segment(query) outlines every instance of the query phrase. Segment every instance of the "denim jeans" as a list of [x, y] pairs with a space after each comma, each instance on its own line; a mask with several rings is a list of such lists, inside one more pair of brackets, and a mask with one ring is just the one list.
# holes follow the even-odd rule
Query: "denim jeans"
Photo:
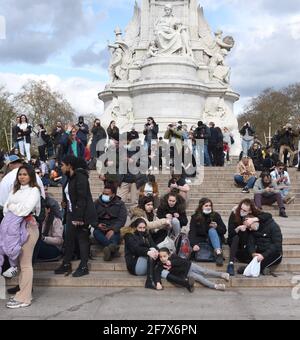
[[216, 229], [212, 228], [209, 231], [209, 239], [211, 243], [213, 248], [215, 249], [213, 250], [221, 249], [221, 243], [219, 235]]
[[202, 145], [196, 145], [196, 151], [198, 154], [200, 161], [200, 165], [204, 166], [203, 165], [202, 162], [204, 158], [204, 165], [209, 167], [213, 165], [212, 164], [208, 149], [208, 145], [206, 144]]
[[103, 232], [99, 229], [95, 229], [93, 234], [95, 238], [99, 244], [105, 247], [109, 246], [110, 244], [119, 245], [120, 241], [120, 233], [114, 233], [114, 235], [110, 238], [112, 239], [108, 239]]
[[244, 182], [244, 180], [243, 176], [239, 175], [235, 175], [234, 179], [237, 184], [243, 186], [247, 187], [249, 189], [253, 189], [254, 186], [256, 181], [256, 177], [250, 177], [247, 183]]
[[135, 274], [138, 276], [146, 276], [147, 274], [148, 262], [148, 258], [146, 257], [139, 257], [137, 262], [135, 270]]
[[243, 155], [246, 156], [248, 155], [248, 152], [252, 145], [253, 145], [254, 141], [254, 140], [247, 141], [243, 139], [242, 140], [242, 145]]

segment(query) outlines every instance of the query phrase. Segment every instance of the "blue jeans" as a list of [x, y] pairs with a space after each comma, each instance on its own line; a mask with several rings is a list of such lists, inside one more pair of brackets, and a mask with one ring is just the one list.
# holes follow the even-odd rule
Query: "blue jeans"
[[237, 184], [241, 186], [247, 187], [249, 189], [253, 189], [254, 186], [256, 181], [256, 177], [250, 177], [247, 183], [244, 182], [244, 180], [243, 176], [239, 175], [235, 175], [234, 179]]
[[136, 276], [146, 276], [147, 274], [148, 262], [148, 258], [146, 257], [139, 257], [135, 268], [135, 272]]
[[200, 145], [196, 145], [196, 151], [197, 151], [200, 158], [200, 165], [203, 165], [201, 163], [204, 157], [204, 164], [206, 166], [212, 166], [212, 164], [208, 149], [208, 145], [206, 144], [202, 145], [204, 146]]
[[104, 233], [99, 229], [95, 229], [93, 234], [95, 239], [96, 239], [99, 244], [105, 247], [109, 246], [110, 244], [119, 245], [121, 240], [120, 233], [114, 233], [114, 235], [109, 240], [106, 236], [105, 233]]
[[209, 231], [209, 239], [211, 243], [214, 250], [221, 249], [221, 241], [218, 233], [216, 229], [212, 228]]
[[252, 145], [253, 145], [254, 141], [254, 140], [247, 141], [243, 139], [242, 138], [242, 143], [243, 155], [246, 156], [248, 155], [248, 152]]
[[279, 191], [281, 192], [280, 193], [283, 199], [285, 199], [288, 195], [289, 197], [289, 193], [290, 189], [283, 189]]

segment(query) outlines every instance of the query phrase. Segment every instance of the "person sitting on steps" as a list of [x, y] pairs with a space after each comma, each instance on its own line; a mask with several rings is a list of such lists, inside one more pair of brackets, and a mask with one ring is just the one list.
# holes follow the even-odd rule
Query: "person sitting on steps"
[[206, 198], [202, 198], [199, 203], [199, 205], [195, 213], [192, 217], [190, 225], [189, 239], [194, 252], [200, 251], [200, 243], [206, 243], [211, 244], [215, 252], [216, 258], [216, 262], [217, 266], [223, 266], [224, 260], [222, 249], [222, 241], [225, 242], [224, 236], [226, 233], [227, 229], [221, 217], [218, 213], [214, 211], [213, 207], [213, 203], [210, 199]]
[[163, 248], [159, 250], [159, 260], [155, 268], [155, 274], [156, 290], [162, 290], [163, 288], [161, 278], [165, 278], [169, 282], [185, 287], [192, 293], [195, 280], [208, 288], [223, 291], [227, 290], [225, 284], [217, 284], [206, 279], [205, 276], [222, 279], [228, 282], [230, 278], [229, 274], [225, 273], [222, 273], [203, 268], [198, 265], [187, 260], [181, 258], [175, 254], [171, 254], [168, 248]]
[[279, 212], [280, 217], [286, 218], [288, 217], [286, 213], [285, 206], [277, 184], [276, 180], [272, 180], [270, 173], [264, 171], [261, 175], [260, 179], [257, 180], [254, 189], [254, 194], [255, 192], [254, 199], [255, 203], [258, 209], [262, 209], [262, 205], [271, 205], [276, 202], [277, 202], [280, 211]]

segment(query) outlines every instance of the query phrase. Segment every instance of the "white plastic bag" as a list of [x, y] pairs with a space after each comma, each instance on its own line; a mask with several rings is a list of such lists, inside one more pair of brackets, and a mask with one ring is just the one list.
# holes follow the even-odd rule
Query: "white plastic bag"
[[243, 275], [247, 277], [252, 277], [256, 278], [260, 276], [261, 268], [261, 263], [259, 262], [257, 257], [255, 257], [252, 261], [247, 267], [245, 270]]
[[170, 250], [171, 253], [175, 253], [176, 247], [175, 248], [175, 243], [173, 239], [171, 237], [167, 236], [164, 241], [157, 245], [158, 249], [166, 248]]

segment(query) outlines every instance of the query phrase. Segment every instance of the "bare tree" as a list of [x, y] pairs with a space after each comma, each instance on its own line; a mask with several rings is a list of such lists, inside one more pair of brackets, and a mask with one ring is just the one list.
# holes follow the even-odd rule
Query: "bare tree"
[[65, 124], [75, 121], [75, 114], [74, 110], [67, 100], [63, 96], [62, 94], [51, 90], [48, 84], [44, 81], [37, 81], [29, 80], [22, 88], [20, 93], [16, 97], [16, 105], [20, 113], [28, 115], [33, 126], [42, 123], [48, 128], [52, 128], [59, 121]]
[[10, 147], [10, 141], [12, 121], [15, 121], [15, 116], [16, 118], [17, 114], [13, 104], [13, 95], [6, 91], [6, 90], [4, 86], [0, 86], [0, 119], [1, 123], [0, 140], [0, 149], [8, 150]]
[[[253, 125], [260, 140], [264, 140], [265, 135], [269, 135], [269, 123], [272, 123], [272, 131], [273, 133], [294, 119], [299, 121], [300, 93], [300, 86], [299, 85], [292, 85], [289, 87], [281, 90], [267, 89], [262, 92], [259, 96], [252, 99], [248, 106], [244, 109], [244, 113], [238, 117], [240, 128], [248, 121]], [[296, 117], [296, 112], [298, 116], [298, 120]]]

